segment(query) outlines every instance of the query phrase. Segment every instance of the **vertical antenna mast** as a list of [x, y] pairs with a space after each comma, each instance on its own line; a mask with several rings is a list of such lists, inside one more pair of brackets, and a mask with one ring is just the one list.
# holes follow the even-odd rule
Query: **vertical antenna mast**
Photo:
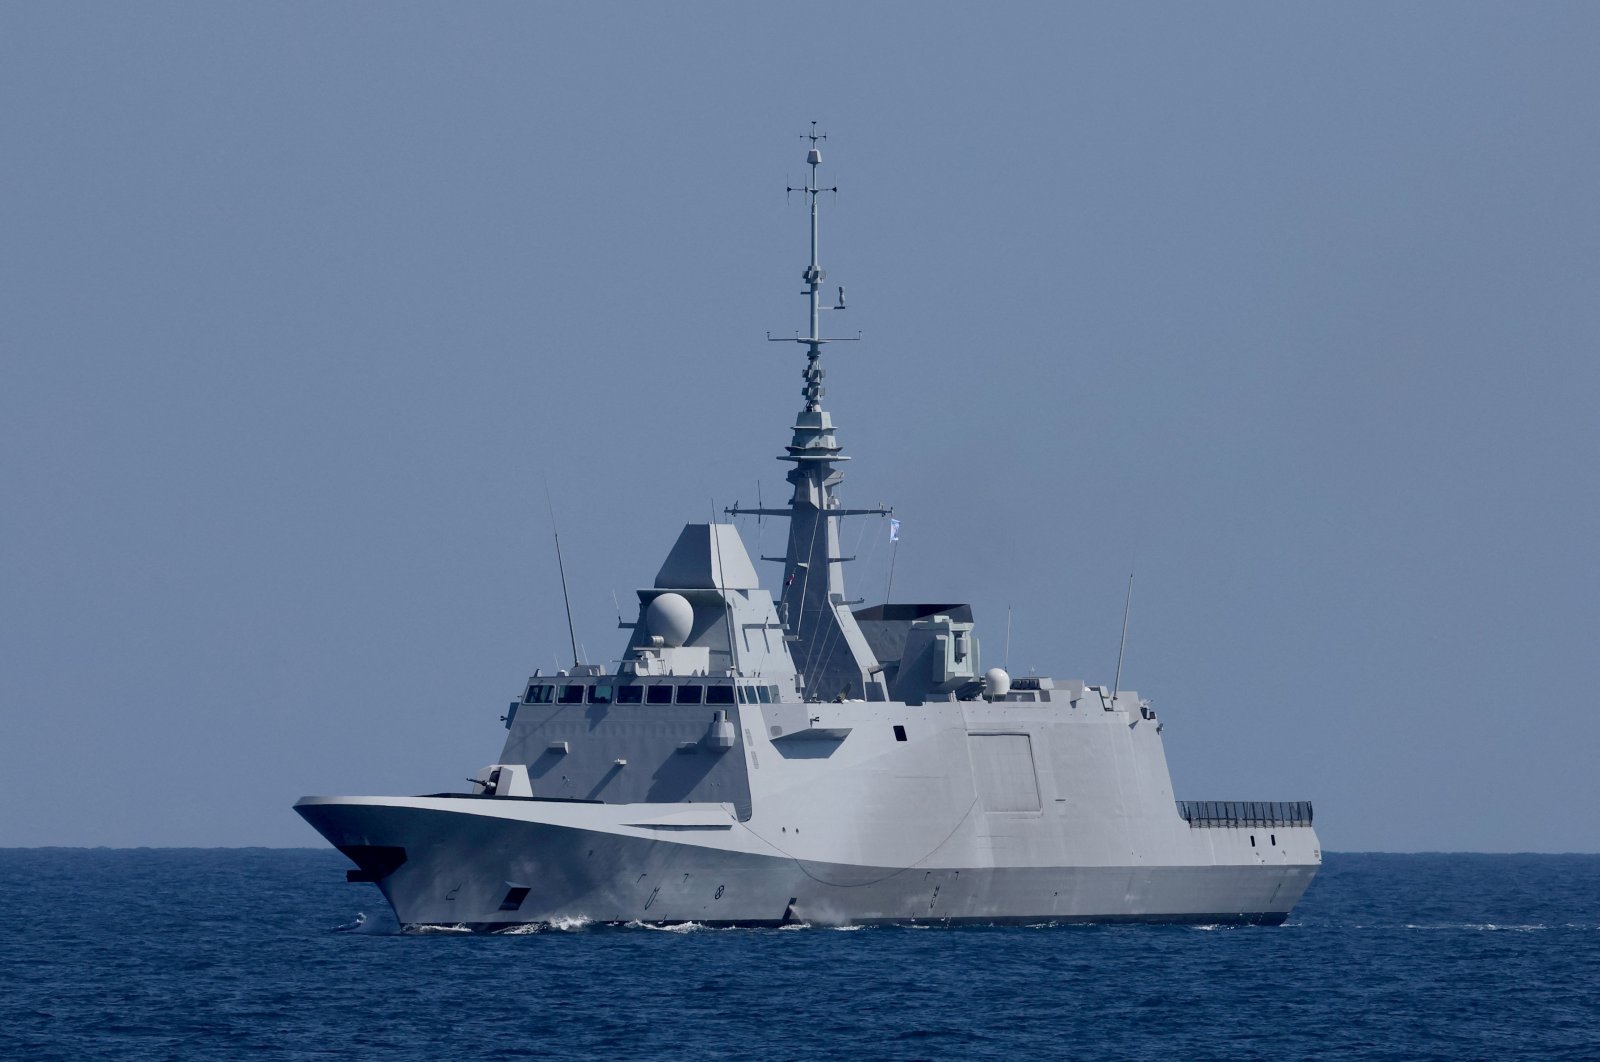
[[545, 489], [560, 576], [570, 640], [575, 668], [581, 663], [575, 636], [575, 632], [570, 605], [570, 599], [564, 572], [564, 564], [559, 542], [559, 534], [547, 482]]
[[[1008, 604], [1007, 613], [1006, 642], [1005, 640], [1004, 667], [1008, 674], [1010, 670], [1009, 661], [1009, 649], [1011, 641], [1012, 619], [1012, 606]], [[1119, 672], [1120, 670], [1120, 651], [1119, 653]]]
[[570, 598], [564, 573], [564, 565], [559, 543], [559, 534], [555, 530], [553, 522], [552, 527], [562, 587], [569, 634], [575, 667], [581, 663], [575, 637], [575, 631], [570, 606]]
[[820, 363], [823, 344], [861, 339], [859, 335], [845, 339], [823, 336], [820, 311], [846, 309], [842, 287], [836, 305], [824, 305], [819, 295], [826, 276], [820, 264], [819, 194], [839, 189], [820, 185], [818, 171], [823, 159], [819, 145], [826, 138], [812, 121], [810, 131], [800, 137], [809, 141], [806, 158], [809, 169], [804, 185], [785, 189], [805, 195], [809, 212], [809, 258], [802, 275], [808, 310], [804, 336], [797, 330], [792, 337], [766, 336], [769, 342], [793, 342], [805, 345], [808, 357], [802, 374], [804, 406], [791, 423], [792, 436], [780, 460], [794, 464], [785, 477], [794, 489], [786, 509], [749, 509], [734, 507], [724, 511], [732, 515], [753, 513], [788, 518], [789, 530], [779, 608], [790, 650], [797, 664], [797, 686], [811, 700], [843, 688], [850, 696], [865, 698], [878, 664], [846, 603], [842, 557], [838, 545], [838, 520], [855, 515], [889, 515], [890, 509], [843, 509], [834, 490], [845, 475], [837, 466], [848, 459], [841, 450], [830, 413], [823, 408], [825, 370]]
[[1125, 601], [1125, 605], [1119, 649], [1113, 687], [1112, 705], [1115, 705], [1120, 689], [1120, 672], [1122, 665], [1126, 641], [1129, 615], [1134, 579], [1134, 573], [1130, 569], [1130, 573]]
[[[809, 333], [800, 340], [808, 345], [808, 364], [804, 376], [806, 383], [804, 394], [806, 412], [815, 412], [821, 409], [823, 375], [819, 365], [823, 339], [820, 333], [820, 289], [826, 275], [820, 266], [818, 195], [825, 191], [838, 192], [838, 187], [824, 188], [817, 184], [817, 167], [822, 163], [819, 142], [826, 139], [826, 134], [817, 133], [817, 122], [812, 121], [810, 134], [803, 134], [811, 143], [806, 158], [811, 171], [803, 188], [789, 188], [788, 192], [801, 191], [807, 196], [810, 214], [810, 262], [802, 277], [808, 283]], [[843, 308], [843, 291], [841, 287], [839, 308]]]

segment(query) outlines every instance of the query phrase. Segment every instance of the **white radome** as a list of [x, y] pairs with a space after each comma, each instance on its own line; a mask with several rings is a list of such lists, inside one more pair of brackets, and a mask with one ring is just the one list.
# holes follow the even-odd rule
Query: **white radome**
[[675, 593], [664, 593], [653, 599], [647, 609], [646, 622], [650, 634], [661, 638], [664, 645], [671, 648], [681, 647], [687, 640], [693, 628], [694, 612], [692, 604], [682, 595]]
[[987, 670], [984, 677], [985, 691], [990, 697], [1003, 697], [1009, 692], [1011, 685], [1011, 679], [1009, 675], [1004, 669], [996, 667]]

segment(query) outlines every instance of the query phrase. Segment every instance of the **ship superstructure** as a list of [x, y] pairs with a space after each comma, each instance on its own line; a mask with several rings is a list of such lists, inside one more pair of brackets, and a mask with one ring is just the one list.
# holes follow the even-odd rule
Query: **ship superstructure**
[[788, 540], [777, 597], [763, 587], [735, 525], [694, 522], [683, 527], [650, 588], [641, 589], [627, 644], [614, 666], [583, 665], [530, 677], [505, 717], [508, 735], [498, 761], [479, 772], [472, 792], [405, 797], [305, 797], [295, 809], [357, 865], [348, 877], [377, 884], [404, 924], [451, 924], [486, 929], [545, 922], [860, 923], [943, 921], [1097, 921], [1282, 922], [1321, 864], [1309, 802], [1175, 801], [1156, 712], [1133, 691], [983, 668], [972, 612], [966, 603], [886, 603], [853, 611], [846, 595], [838, 520], [889, 510], [844, 508], [836, 493], [845, 459], [824, 400], [823, 333], [824, 296], [819, 254], [820, 135], [813, 124], [803, 193], [809, 209], [808, 331], [791, 339], [807, 349], [802, 400], [784, 456], [793, 492], [785, 508], [729, 509], [728, 514], [787, 518]]

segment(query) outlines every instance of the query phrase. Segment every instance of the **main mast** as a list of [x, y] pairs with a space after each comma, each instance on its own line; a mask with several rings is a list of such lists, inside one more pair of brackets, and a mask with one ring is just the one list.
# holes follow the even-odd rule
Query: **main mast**
[[[842, 509], [834, 492], [844, 475], [834, 464], [848, 460], [837, 441], [831, 415], [822, 408], [826, 372], [821, 363], [822, 345], [840, 340], [825, 339], [821, 334], [822, 284], [827, 275], [820, 265], [819, 195], [839, 189], [819, 185], [817, 170], [822, 161], [819, 143], [827, 138], [812, 124], [806, 161], [810, 169], [805, 186], [786, 189], [806, 196], [810, 219], [810, 260], [802, 275], [808, 307], [808, 333], [790, 338], [767, 336], [770, 342], [797, 342], [807, 347], [802, 410], [796, 415], [791, 442], [779, 459], [795, 465], [785, 476], [794, 488], [787, 510], [732, 509], [728, 512], [788, 517], [790, 524], [779, 609], [797, 670], [803, 675], [807, 699], [882, 699], [885, 695], [877, 661], [851, 613], [844, 592], [843, 561], [839, 547], [839, 518], [848, 515], [888, 515], [885, 509]], [[844, 291], [840, 286], [837, 304], [828, 309], [845, 310]]]

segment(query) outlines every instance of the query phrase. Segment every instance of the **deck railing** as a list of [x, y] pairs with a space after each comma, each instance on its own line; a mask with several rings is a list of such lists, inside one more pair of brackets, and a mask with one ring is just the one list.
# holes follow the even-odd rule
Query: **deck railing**
[[1311, 826], [1313, 819], [1312, 803], [1308, 801], [1281, 802], [1177, 801], [1178, 812], [1193, 828], [1216, 827], [1272, 827]]

